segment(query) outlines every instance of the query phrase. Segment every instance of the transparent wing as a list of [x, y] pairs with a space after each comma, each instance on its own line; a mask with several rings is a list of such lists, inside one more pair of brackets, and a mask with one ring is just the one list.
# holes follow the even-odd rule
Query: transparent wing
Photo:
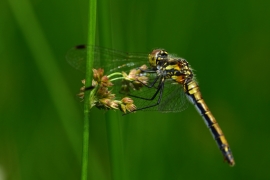
[[[156, 106], [145, 109], [142, 110], [147, 111], [159, 111], [163, 113], [174, 112], [180, 112], [186, 109], [188, 106], [187, 100], [182, 87], [180, 84], [175, 83], [171, 80], [167, 79], [166, 81], [165, 79], [164, 89], [162, 93], [160, 104], [156, 105]], [[158, 89], [153, 87], [151, 88], [144, 86], [141, 90], [137, 91], [133, 90], [135, 91], [130, 92], [131, 95], [135, 95], [141, 97], [151, 99]], [[158, 92], [156, 96], [153, 100], [147, 100], [140, 98], [131, 98], [134, 100], [134, 104], [139, 108], [147, 107], [153, 105], [157, 103], [160, 96], [160, 92]]]
[[148, 54], [136, 53], [128, 53], [115, 50], [111, 49], [94, 46], [88, 45], [89, 46], [84, 45], [80, 45], [70, 49], [67, 53], [66, 58], [69, 64], [74, 67], [74, 68], [83, 72], [85, 72], [86, 64], [87, 53], [93, 53], [94, 55], [94, 68], [102, 68], [106, 71], [105, 72], [124, 71], [128, 70], [132, 68], [136, 68], [139, 67], [144, 64], [148, 64]]
[[185, 95], [183, 87], [179, 84], [174, 82], [171, 81], [173, 80], [167, 80], [165, 81], [164, 90], [164, 97], [159, 105], [159, 111], [161, 111], [165, 113], [168, 112], [180, 112], [186, 109], [187, 108], [189, 103], [188, 102]]

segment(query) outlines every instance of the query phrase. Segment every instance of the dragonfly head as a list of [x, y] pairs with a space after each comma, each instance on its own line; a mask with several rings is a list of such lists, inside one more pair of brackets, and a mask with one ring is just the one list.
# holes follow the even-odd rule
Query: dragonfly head
[[152, 51], [149, 55], [149, 63], [151, 67], [155, 68], [158, 66], [156, 65], [160, 65], [161, 62], [168, 57], [168, 52], [166, 50], [160, 49], [156, 49]]

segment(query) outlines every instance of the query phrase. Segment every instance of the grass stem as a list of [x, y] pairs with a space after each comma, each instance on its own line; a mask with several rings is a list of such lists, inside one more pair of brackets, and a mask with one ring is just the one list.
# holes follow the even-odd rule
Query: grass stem
[[[81, 179], [83, 180], [87, 180], [88, 174], [88, 166], [89, 160], [88, 156], [89, 152], [89, 123], [90, 119], [89, 112], [90, 107], [89, 100], [89, 91], [85, 91], [84, 115], [84, 119], [83, 138], [83, 143], [82, 164], [82, 170]], [[89, 3], [89, 20], [88, 37], [88, 41], [87, 41], [89, 45], [95, 45], [96, 35], [96, 14], [97, 4], [96, 0], [90, 0]], [[92, 86], [91, 85], [92, 73], [94, 56], [93, 52], [89, 51], [87, 52], [86, 71], [86, 76], [85, 80], [87, 81], [85, 83], [86, 87]]]

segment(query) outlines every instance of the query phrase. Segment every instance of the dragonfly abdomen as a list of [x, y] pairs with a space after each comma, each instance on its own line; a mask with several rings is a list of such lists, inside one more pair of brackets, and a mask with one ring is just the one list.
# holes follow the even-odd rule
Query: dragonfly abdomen
[[191, 102], [192, 103], [193, 103], [197, 110], [201, 115], [203, 117], [204, 121], [209, 129], [222, 153], [224, 157], [225, 161], [226, 161], [232, 166], [235, 164], [233, 156], [228, 143], [224, 135], [215, 118], [207, 106], [202, 96], [197, 83], [194, 81], [190, 81], [189, 83], [185, 84], [184, 83], [184, 87], [186, 95]]

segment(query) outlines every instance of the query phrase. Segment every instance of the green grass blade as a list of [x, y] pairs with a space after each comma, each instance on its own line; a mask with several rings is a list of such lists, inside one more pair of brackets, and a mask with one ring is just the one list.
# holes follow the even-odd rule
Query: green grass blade
[[121, 123], [119, 119], [117, 118], [117, 114], [113, 112], [110, 112], [105, 116], [106, 120], [107, 131], [109, 144], [110, 162], [112, 178], [114, 180], [122, 180], [123, 178], [124, 173], [123, 158], [124, 154], [123, 150], [123, 146], [122, 142], [123, 142], [121, 137], [122, 133], [120, 123]]
[[[89, 112], [90, 108], [89, 99], [89, 91], [85, 93], [84, 114], [84, 118], [83, 139], [83, 143], [82, 164], [82, 172], [81, 179], [83, 180], [87, 180], [88, 172], [88, 163], [89, 143], [89, 123], [90, 119]], [[95, 45], [96, 27], [96, 8], [97, 4], [96, 0], [90, 0], [89, 3], [89, 18], [88, 39], [88, 44]], [[93, 63], [94, 55], [92, 52], [88, 51], [86, 65], [86, 87], [87, 87], [91, 85], [92, 75]]]
[[[27, 0], [22, 1], [18, 0], [9, 0], [8, 2], [15, 19], [25, 39], [26, 44], [31, 52], [37, 68], [42, 77], [42, 79], [47, 87], [49, 93], [51, 97], [53, 104], [56, 109], [63, 126], [66, 131], [69, 140], [73, 149], [79, 161], [80, 149], [78, 148], [80, 145], [78, 139], [79, 137], [77, 131], [72, 127], [76, 127], [77, 120], [79, 119], [79, 112], [76, 112], [76, 107], [73, 101], [73, 96], [70, 92], [67, 84], [63, 75], [60, 69], [57, 64], [57, 60], [54, 55], [46, 38], [41, 25], [38, 19], [30, 2]], [[65, 104], [68, 104], [68, 106], [63, 106], [63, 100], [65, 100]]]

